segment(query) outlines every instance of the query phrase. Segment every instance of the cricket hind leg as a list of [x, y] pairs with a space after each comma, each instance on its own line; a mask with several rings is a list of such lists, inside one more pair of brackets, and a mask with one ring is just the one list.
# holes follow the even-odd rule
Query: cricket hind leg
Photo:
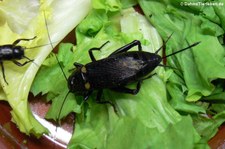
[[138, 51], [142, 51], [142, 49], [141, 42], [139, 40], [135, 40], [133, 41], [130, 43], [129, 43], [122, 47], [118, 49], [109, 55], [109, 57], [117, 54], [120, 53], [126, 52], [132, 48], [132, 47], [137, 46], [138, 46]]
[[95, 48], [97, 47], [89, 49], [88, 53], [89, 51], [89, 55], [92, 61], [96, 61], [96, 60], [93, 54], [93, 50], [94, 52], [95, 50], [99, 51], [108, 43], [109, 43], [109, 41], [105, 42], [101, 47]]
[[14, 41], [12, 45], [15, 46], [21, 41], [27, 41], [34, 40], [37, 36], [32, 37], [34, 38], [24, 38], [18, 39], [15, 41]]

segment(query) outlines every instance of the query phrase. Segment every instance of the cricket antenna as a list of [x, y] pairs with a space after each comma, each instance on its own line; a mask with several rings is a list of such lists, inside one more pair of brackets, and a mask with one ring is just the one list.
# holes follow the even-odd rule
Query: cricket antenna
[[158, 53], [166, 44], [173, 34], [173, 32], [166, 40], [163, 44], [155, 53], [155, 54], [159, 54]]
[[[45, 10], [44, 12], [45, 26], [46, 26], [48, 38], [51, 46], [52, 48], [53, 49], [54, 49], [53, 46], [50, 36], [49, 31], [47, 24], [46, 15], [45, 14]], [[56, 54], [54, 54], [57, 61], [61, 70], [62, 70], [62, 72], [67, 82], [67, 80], [68, 80], [62, 67]]]
[[170, 54], [163, 57], [161, 58], [163, 59], [171, 56], [186, 50], [195, 46], [199, 44], [201, 42], [197, 42], [193, 44], [183, 49], [182, 49]]
[[[199, 44], [201, 42], [197, 42], [193, 44], [188, 46], [188, 47], [182, 49], [168, 55], [162, 57], [162, 59], [164, 59], [171, 56], [186, 50], [191, 48]], [[161, 64], [160, 64], [157, 66], [172, 68], [172, 69], [181, 70], [170, 66], [169, 66]], [[159, 51], [165, 44], [164, 43], [162, 47], [160, 47], [160, 49], [156, 51], [156, 55]], [[165, 43], [169, 40], [172, 35], [172, 33], [165, 42]]]
[[59, 125], [60, 123], [60, 121], [59, 121], [63, 107], [64, 104], [70, 92], [69, 90], [63, 100], [62, 105], [60, 108], [58, 115], [56, 119], [58, 123]]
[[[56, 120], [57, 123], [55, 131], [56, 133], [58, 129], [58, 126], [57, 125], [61, 126], [60, 125], [60, 119], [59, 121], [61, 113], [63, 108], [63, 106], [66, 100], [68, 95], [69, 95], [70, 91], [68, 91], [68, 92], [63, 100], [63, 102], [61, 106], [58, 114]], [[48, 27], [46, 17], [45, 10], [44, 13], [44, 17], [46, 29], [47, 31], [48, 39], [52, 48], [52, 50], [54, 49], [53, 46], [50, 36]], [[63, 72], [63, 67], [62, 67], [56, 54], [54, 54], [60, 68], [61, 69], [66, 80], [66, 81], [68, 80], [66, 76], [64, 70]], [[57, 134], [53, 136], [53, 139], [56, 140], [57, 138]], [[55, 149], [55, 146], [54, 147]]]

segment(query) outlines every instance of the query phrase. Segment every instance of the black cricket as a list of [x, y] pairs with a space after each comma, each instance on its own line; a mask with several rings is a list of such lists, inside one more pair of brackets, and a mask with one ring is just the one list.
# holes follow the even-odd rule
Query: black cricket
[[[8, 85], [8, 82], [6, 80], [5, 75], [3, 62], [6, 61], [11, 61], [18, 66], [23, 66], [30, 62], [34, 61], [25, 56], [24, 52], [25, 48], [26, 50], [27, 48], [17, 45], [20, 41], [28, 41], [32, 40], [36, 38], [36, 35], [35, 37], [28, 39], [18, 39], [11, 44], [1, 45], [0, 46], [0, 63], [1, 67], [4, 80], [7, 85]], [[17, 60], [20, 60], [24, 58], [28, 60], [23, 63], [18, 62]]]
[[[95, 50], [99, 51], [107, 42], [98, 48], [93, 48], [89, 50], [89, 55], [92, 61], [92, 62], [85, 64], [85, 65], [75, 62], [74, 65], [76, 69], [69, 77], [67, 81], [69, 90], [68, 95], [70, 92], [78, 94], [84, 96], [84, 101], [86, 101], [93, 91], [97, 91], [97, 95], [96, 99], [97, 103], [104, 104], [110, 104], [115, 108], [113, 104], [109, 101], [101, 101], [101, 97], [104, 89], [108, 89], [119, 92], [126, 93], [134, 95], [138, 93], [141, 87], [141, 82], [146, 79], [150, 78], [153, 74], [149, 74], [158, 66], [165, 66], [160, 64], [163, 59], [193, 47], [201, 42], [197, 42], [185, 48], [173, 53], [163, 57], [157, 54], [161, 50], [163, 46], [158, 49], [155, 53], [153, 53], [142, 51], [142, 47], [140, 41], [134, 39], [134, 41], [118, 49], [112, 53], [106, 58], [98, 60], [96, 60], [93, 54]], [[128, 88], [125, 86], [133, 82], [138, 82], [135, 89]], [[138, 51], [129, 51], [133, 46], [138, 46]], [[169, 37], [166, 42], [168, 41]], [[66, 96], [64, 102], [66, 98]]]

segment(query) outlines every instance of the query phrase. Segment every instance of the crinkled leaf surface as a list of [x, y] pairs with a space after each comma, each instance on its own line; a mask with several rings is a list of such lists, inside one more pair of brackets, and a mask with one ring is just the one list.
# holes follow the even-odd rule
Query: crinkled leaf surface
[[[225, 51], [224, 46], [221, 45], [220, 38], [224, 33], [224, 20], [223, 16], [225, 11], [224, 7], [216, 6], [203, 6], [199, 7], [191, 6], [190, 7], [180, 6], [181, 0], [171, 1], [161, 1], [159, 2], [155, 1], [139, 0], [139, 3], [149, 21], [156, 27], [163, 39], [166, 39], [168, 33], [173, 33], [172, 38], [168, 43], [166, 47], [166, 53], [168, 54], [185, 47], [195, 42], [199, 41], [202, 43], [188, 51], [183, 52], [167, 59], [167, 63], [172, 66], [183, 71], [176, 70], [170, 75], [167, 88], [171, 97], [170, 104], [177, 110], [182, 113], [186, 113], [193, 114], [194, 125], [199, 134], [201, 134], [203, 141], [208, 141], [217, 131], [219, 126], [223, 123], [225, 119], [218, 116], [223, 114], [224, 109], [222, 110], [223, 105], [217, 104], [212, 104], [211, 108], [207, 106], [207, 103], [194, 103], [197, 101], [202, 100], [213, 103], [215, 102], [223, 103], [224, 96], [224, 87], [225, 71], [225, 60], [224, 62]], [[212, 119], [198, 114], [200, 113], [208, 113], [214, 115]], [[216, 1], [219, 2], [224, 3], [224, 0]], [[216, 82], [220, 82], [218, 86]]]
[[[183, 90], [188, 92], [186, 99], [188, 101], [195, 101], [199, 100], [203, 96], [207, 96], [211, 94], [215, 88], [211, 81], [217, 78], [225, 78], [225, 72], [224, 59], [225, 51], [224, 49], [218, 40], [217, 36], [223, 35], [224, 31], [221, 27], [208, 18], [207, 17], [212, 11], [215, 15], [213, 19], [218, 20], [218, 23], [223, 24], [223, 20], [219, 16], [224, 10], [222, 8], [215, 13], [215, 11], [213, 8], [209, 10], [204, 6], [204, 14], [194, 15], [193, 10], [181, 10], [181, 6], [177, 9], [175, 8], [181, 1], [171, 2], [161, 2], [140, 0], [139, 2], [147, 17], [150, 21], [157, 29], [162, 37], [166, 39], [168, 34], [174, 33], [171, 40], [168, 42], [166, 52], [167, 54], [180, 49], [186, 47], [194, 42], [201, 41], [201, 43], [190, 51], [183, 52], [176, 55], [176, 59], [169, 58], [168, 63], [173, 66], [182, 70], [184, 74], [182, 74], [185, 84], [180, 84], [187, 90]], [[196, 11], [202, 11], [201, 9]], [[181, 75], [179, 72], [177, 75]], [[171, 3], [172, 5], [167, 5]]]

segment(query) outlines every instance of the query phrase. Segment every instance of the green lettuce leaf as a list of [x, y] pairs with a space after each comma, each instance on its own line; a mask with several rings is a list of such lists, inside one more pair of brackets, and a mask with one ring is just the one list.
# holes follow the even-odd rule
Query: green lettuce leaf
[[112, 12], [117, 11], [121, 9], [121, 4], [120, 0], [106, 0], [108, 1], [100, 0], [93, 0], [92, 4], [93, 6], [93, 8], [98, 9], [102, 9], [106, 11], [110, 11]]
[[[3, 24], [7, 23], [9, 28], [14, 32], [18, 34], [21, 34], [26, 31], [27, 27], [38, 14], [40, 4], [38, 1], [34, 0], [8, 0], [6, 1], [1, 1], [0, 4], [1, 4], [0, 9], [0, 25], [5, 25]], [[14, 4], [16, 3], [17, 5]]]
[[[9, 44], [13, 43], [16, 39], [23, 38], [31, 38], [37, 35], [37, 38], [31, 41], [27, 42], [22, 42], [18, 44], [28, 48], [43, 45], [49, 44], [49, 41], [45, 24], [44, 11], [45, 13], [51, 39], [55, 44], [54, 46], [68, 34], [85, 16], [90, 9], [90, 1], [88, 0], [79, 1], [79, 2], [75, 0], [67, 2], [63, 2], [59, 0], [54, 0], [47, 2], [40, 1], [39, 3], [33, 0], [31, 1], [24, 0], [16, 2], [18, 3], [15, 6], [15, 1], [1, 1], [0, 10], [0, 16], [1, 24], [0, 28], [1, 36], [0, 45]], [[13, 121], [16, 123], [21, 131], [27, 134], [33, 133], [35, 135], [39, 137], [42, 133], [47, 132], [46, 128], [43, 127], [34, 117], [28, 105], [27, 99], [30, 88], [33, 80], [40, 66], [44, 60], [49, 54], [52, 50], [51, 45], [47, 46], [43, 46], [39, 48], [29, 49], [25, 49], [25, 55], [31, 59], [34, 59], [34, 62], [27, 65], [23, 67], [19, 67], [11, 62], [3, 61], [4, 65], [6, 77], [6, 79], [9, 84], [7, 85], [4, 80], [1, 73], [0, 81], [4, 92], [6, 98], [13, 110], [11, 112]], [[62, 20], [66, 18], [69, 20], [66, 24]], [[76, 18], [70, 14], [75, 14], [76, 12]]]
[[[127, 148], [133, 149], [142, 148], [140, 149], [149, 148], [175, 148], [173, 147], [188, 149], [197, 147], [207, 148], [207, 144], [196, 144], [200, 139], [192, 125], [192, 119], [189, 117], [183, 117], [180, 121], [175, 124], [171, 124], [163, 131], [159, 130], [155, 128], [150, 128], [142, 123], [140, 123], [138, 119], [127, 117], [122, 117], [118, 119], [113, 119], [112, 114], [110, 119], [104, 119], [111, 122], [111, 125], [108, 125], [108, 134], [106, 137], [104, 133], [106, 127], [101, 127], [108, 122], [97, 122], [98, 120], [102, 121], [102, 114], [98, 113], [96, 119], [91, 119], [97, 123], [97, 124], [104, 123], [105, 124], [95, 126], [96, 125], [89, 126], [89, 124], [77, 124], [76, 129], [77, 135], [72, 136], [75, 138], [72, 138], [70, 144], [68, 148], [77, 148], [81, 149], [86, 148], [84, 149], [91, 148], [104, 148], [111, 149], [120, 148], [118, 149]], [[103, 145], [99, 140], [103, 138], [107, 139]], [[114, 124], [111, 120], [115, 120]], [[176, 141], [173, 140], [176, 138]]]
[[[182, 1], [178, 0], [174, 1], [155, 1], [139, 0], [139, 3], [149, 21], [155, 26], [157, 30], [164, 40], [167, 39], [167, 34], [173, 34], [170, 40], [166, 45], [166, 54], [174, 52], [200, 40], [202, 42], [197, 46], [188, 51], [183, 52], [174, 56], [167, 58], [167, 64], [178, 69], [170, 73], [169, 79], [167, 84], [167, 88], [170, 95], [170, 102], [172, 106], [182, 114], [192, 114], [194, 125], [197, 131], [202, 137], [201, 141], [205, 142], [212, 138], [218, 130], [218, 128], [225, 120], [223, 116], [225, 106], [220, 104], [224, 102], [224, 89], [225, 69], [225, 50], [223, 45], [221, 45], [220, 37], [224, 34], [224, 14], [225, 8], [220, 6], [183, 6], [179, 5], [190, 1]], [[199, 115], [199, 113], [213, 115], [212, 119], [208, 118], [207, 115]], [[224, 0], [215, 2], [218, 3], [224, 3]], [[212, 104], [204, 103], [204, 102], [210, 102]], [[219, 104], [213, 104], [215, 103], [221, 103]], [[199, 101], [205, 101], [203, 102], [198, 102]]]
[[[169, 57], [167, 61], [170, 65], [182, 70], [182, 72], [175, 72], [178, 77], [182, 76], [183, 82], [186, 82], [179, 85], [179, 87], [183, 93], [187, 93], [186, 100], [190, 102], [199, 100], [203, 96], [208, 96], [214, 91], [215, 87], [211, 82], [216, 79], [221, 78], [225, 78], [224, 59], [225, 51], [218, 39], [217, 36], [224, 34], [224, 30], [217, 24], [211, 21], [213, 20], [217, 20], [221, 25], [223, 21], [217, 14], [223, 13], [224, 9], [220, 9], [215, 13], [213, 5], [209, 11], [205, 6], [204, 13], [205, 14], [201, 14], [199, 10], [194, 9], [198, 11], [199, 15], [195, 15], [193, 10], [183, 10], [181, 6], [177, 7], [180, 1], [172, 2], [170, 3], [174, 5], [167, 5], [168, 2], [158, 2], [152, 1], [138, 0], [145, 14], [151, 23], [156, 27], [163, 39], [166, 39], [168, 33], [174, 33], [171, 40], [167, 43], [167, 49], [166, 53], [170, 53], [173, 51], [186, 47], [194, 42], [201, 41], [201, 43], [190, 51], [183, 52], [174, 56], [177, 59]], [[210, 12], [214, 11], [215, 16], [210, 16]], [[194, 6], [190, 8], [194, 8]]]
[[199, 134], [201, 134], [201, 140], [205, 142], [209, 141], [217, 132], [219, 127], [223, 124], [225, 120], [224, 121], [224, 116], [225, 112], [224, 111], [217, 114], [211, 118], [207, 117], [206, 115], [204, 116], [192, 116], [194, 124], [195, 127]]

